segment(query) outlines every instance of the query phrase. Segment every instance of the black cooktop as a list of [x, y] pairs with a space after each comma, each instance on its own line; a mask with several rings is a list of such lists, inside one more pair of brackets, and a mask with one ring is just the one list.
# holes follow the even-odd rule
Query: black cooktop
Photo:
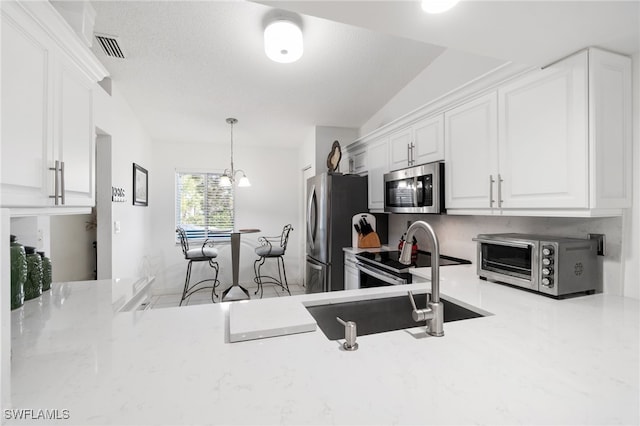
[[[405, 265], [399, 262], [400, 251], [369, 251], [357, 253], [356, 256], [362, 261], [369, 264], [389, 270], [396, 273], [407, 273], [411, 267], [431, 267], [431, 253], [425, 251], [419, 250], [415, 259], [410, 265]], [[468, 260], [442, 255], [440, 255], [440, 266], [470, 264], [472, 263]]]

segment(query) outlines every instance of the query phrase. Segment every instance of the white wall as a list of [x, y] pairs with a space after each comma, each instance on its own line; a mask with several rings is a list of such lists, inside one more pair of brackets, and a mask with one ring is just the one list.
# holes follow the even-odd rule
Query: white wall
[[94, 279], [95, 257], [95, 252], [93, 245], [96, 236], [95, 229], [87, 229], [87, 223], [92, 220], [92, 215], [58, 215], [50, 217], [50, 225], [51, 251], [49, 255], [52, 265], [52, 278], [54, 282], [90, 280]]
[[[622, 218], [548, 218], [438, 215], [420, 215], [396, 214], [390, 216], [389, 227], [389, 242], [391, 246], [395, 245], [407, 228], [407, 221], [424, 220], [432, 225], [438, 237], [442, 254], [466, 259], [476, 263], [476, 243], [471, 240], [481, 233], [504, 233], [509, 232], [542, 234], [581, 238], [586, 238], [588, 233], [598, 233], [606, 235], [606, 256], [601, 259], [603, 263], [603, 289], [598, 289], [610, 294], [623, 295], [622, 246]], [[417, 236], [419, 249], [430, 251], [430, 246], [423, 232], [418, 232]]]
[[[121, 233], [113, 234], [113, 223], [111, 223], [111, 249], [112, 261], [110, 274], [104, 276], [115, 278], [131, 277], [136, 278], [151, 274], [149, 263], [151, 246], [150, 237], [152, 233], [151, 220], [152, 214], [157, 207], [156, 201], [150, 196], [149, 207], [132, 206], [133, 162], [137, 163], [149, 171], [149, 186], [150, 192], [156, 183], [152, 161], [152, 151], [151, 140], [117, 87], [117, 81], [112, 84], [112, 96], [108, 96], [98, 85], [94, 91], [94, 125], [104, 134], [111, 136], [111, 166], [112, 186], [124, 188], [127, 195], [127, 203], [113, 203], [105, 208], [111, 208], [112, 221], [120, 221]], [[98, 239], [98, 247], [100, 251], [101, 243]]]
[[429, 102], [434, 100], [503, 64], [502, 60], [475, 55], [451, 49], [447, 49], [413, 80], [401, 90], [379, 111], [370, 118], [359, 130], [359, 135], [363, 136], [384, 125], [416, 109]]
[[[299, 248], [304, 229], [299, 219], [300, 179], [300, 169], [296, 160], [299, 156], [298, 149], [251, 146], [245, 146], [235, 143], [234, 148], [234, 166], [245, 171], [252, 184], [250, 188], [236, 188], [235, 198], [236, 214], [236, 229], [255, 228], [261, 229], [260, 233], [241, 235], [239, 283], [249, 283], [254, 280], [253, 263], [256, 258], [254, 250], [261, 235], [275, 236], [280, 234], [284, 225], [291, 222], [294, 229], [291, 233], [285, 259], [289, 283], [299, 283], [298, 266], [302, 259]], [[155, 251], [151, 263], [155, 270], [156, 280], [153, 288], [156, 293], [176, 293], [182, 290], [187, 265], [180, 248], [175, 241], [175, 170], [185, 170], [221, 172], [229, 166], [229, 145], [155, 141], [153, 151], [154, 172], [151, 178], [154, 184], [150, 191], [154, 206], [151, 222], [154, 231], [149, 242]], [[230, 247], [228, 243], [220, 243], [218, 261], [220, 268], [220, 279], [225, 289], [231, 282], [231, 264]], [[210, 273], [207, 265], [195, 265], [192, 274], [192, 281], [201, 279]]]
[[636, 53], [633, 57], [633, 80], [632, 84], [633, 96], [633, 189], [633, 201], [632, 208], [627, 211], [624, 218], [624, 233], [625, 237], [624, 254], [625, 269], [624, 292], [625, 296], [633, 297], [640, 300], [640, 53]]

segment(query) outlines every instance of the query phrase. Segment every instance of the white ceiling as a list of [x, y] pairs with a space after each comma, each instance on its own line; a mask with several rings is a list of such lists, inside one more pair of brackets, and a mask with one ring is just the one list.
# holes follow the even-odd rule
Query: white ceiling
[[[123, 93], [154, 140], [228, 143], [230, 130], [224, 119], [231, 116], [240, 119], [234, 130], [234, 143], [295, 146], [308, 137], [314, 125], [360, 127], [438, 56], [446, 47], [474, 54], [529, 64], [542, 65], [586, 46], [593, 45], [628, 54], [640, 51], [640, 1], [494, 1], [464, 0], [444, 15], [428, 15], [420, 11], [419, 1], [280, 1], [258, 2], [234, 1], [97, 1], [93, 3], [97, 13], [95, 31], [118, 36], [127, 58], [123, 60], [108, 58], [94, 44], [94, 51], [110, 72], [117, 88]], [[292, 64], [278, 64], [266, 59], [263, 48], [262, 33], [266, 20], [284, 9], [297, 12], [303, 27], [305, 52], [301, 60]]]
[[139, 118], [155, 140], [228, 143], [230, 135], [226, 117], [235, 117], [240, 121], [234, 127], [234, 142], [241, 144], [296, 146], [310, 135], [315, 125], [359, 127], [442, 52], [443, 48], [312, 17], [301, 17], [306, 51], [300, 61], [290, 64], [274, 63], [265, 56], [263, 45], [263, 20], [273, 13], [273, 8], [250, 2], [235, 1], [163, 2], [110, 2], [93, 2], [97, 15], [94, 31], [118, 36], [126, 56], [124, 60], [106, 57], [95, 42], [93, 49], [112, 75], [113, 82], [125, 96]]

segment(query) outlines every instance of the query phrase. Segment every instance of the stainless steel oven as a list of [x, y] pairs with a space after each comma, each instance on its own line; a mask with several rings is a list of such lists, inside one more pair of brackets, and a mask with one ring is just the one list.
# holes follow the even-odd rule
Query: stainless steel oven
[[444, 195], [444, 162], [435, 162], [388, 173], [384, 175], [384, 212], [399, 213], [433, 213], [437, 214], [445, 212]]
[[597, 241], [593, 240], [525, 234], [508, 233], [510, 234], [480, 234], [473, 240], [477, 242], [477, 273], [482, 278], [513, 285], [557, 297], [575, 293], [590, 293], [596, 290], [601, 279], [601, 270], [597, 257]]

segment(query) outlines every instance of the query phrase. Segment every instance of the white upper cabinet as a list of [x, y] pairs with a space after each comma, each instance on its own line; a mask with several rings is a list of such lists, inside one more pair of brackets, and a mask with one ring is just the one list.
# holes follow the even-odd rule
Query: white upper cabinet
[[603, 216], [618, 215], [631, 203], [631, 58], [590, 48], [544, 68], [537, 70], [498, 86], [497, 90], [445, 112], [446, 190], [446, 204], [449, 214], [491, 214], [545, 216]]
[[97, 81], [107, 75], [106, 70], [83, 44], [48, 2], [24, 2], [6, 1], [1, 3], [2, 35], [1, 43], [2, 61], [2, 172], [0, 183], [2, 207], [22, 208], [60, 206], [89, 207], [95, 205], [95, 132], [93, 120], [92, 88]]
[[410, 126], [392, 134], [390, 137], [390, 151], [391, 149], [390, 169], [395, 170], [436, 161], [440, 161], [444, 160], [444, 144], [443, 123], [444, 119], [442, 113], [438, 115], [421, 119]]
[[49, 52], [51, 47], [46, 35], [34, 25], [24, 28], [3, 11], [1, 25], [1, 70], [2, 100], [1, 163], [2, 205], [18, 205], [43, 206], [48, 204], [46, 183], [48, 162], [48, 145], [52, 137], [49, 121], [51, 106], [51, 62]]
[[598, 209], [606, 209], [627, 208], [631, 206], [632, 191], [632, 97], [631, 58], [596, 49], [589, 49], [589, 132], [590, 184], [590, 207]]
[[447, 209], [489, 209], [497, 206], [494, 192], [495, 186], [492, 182], [498, 179], [497, 155], [498, 151], [497, 130], [497, 97], [495, 91], [487, 94], [448, 111], [444, 114], [445, 128], [445, 202]]
[[384, 174], [389, 171], [389, 137], [383, 137], [367, 144], [367, 158], [368, 180], [368, 201], [370, 210], [380, 211], [384, 211], [384, 184], [383, 180]]
[[499, 88], [498, 92], [499, 154], [500, 194], [499, 208], [587, 208], [589, 180], [587, 116], [587, 52], [574, 56]]
[[64, 205], [73, 206], [94, 206], [95, 147], [95, 134], [92, 111], [92, 82], [82, 77], [73, 67], [63, 66], [61, 70], [59, 86], [60, 90], [59, 103], [56, 108], [59, 113], [56, 123], [60, 126], [56, 130], [57, 135], [56, 156], [64, 165]]

